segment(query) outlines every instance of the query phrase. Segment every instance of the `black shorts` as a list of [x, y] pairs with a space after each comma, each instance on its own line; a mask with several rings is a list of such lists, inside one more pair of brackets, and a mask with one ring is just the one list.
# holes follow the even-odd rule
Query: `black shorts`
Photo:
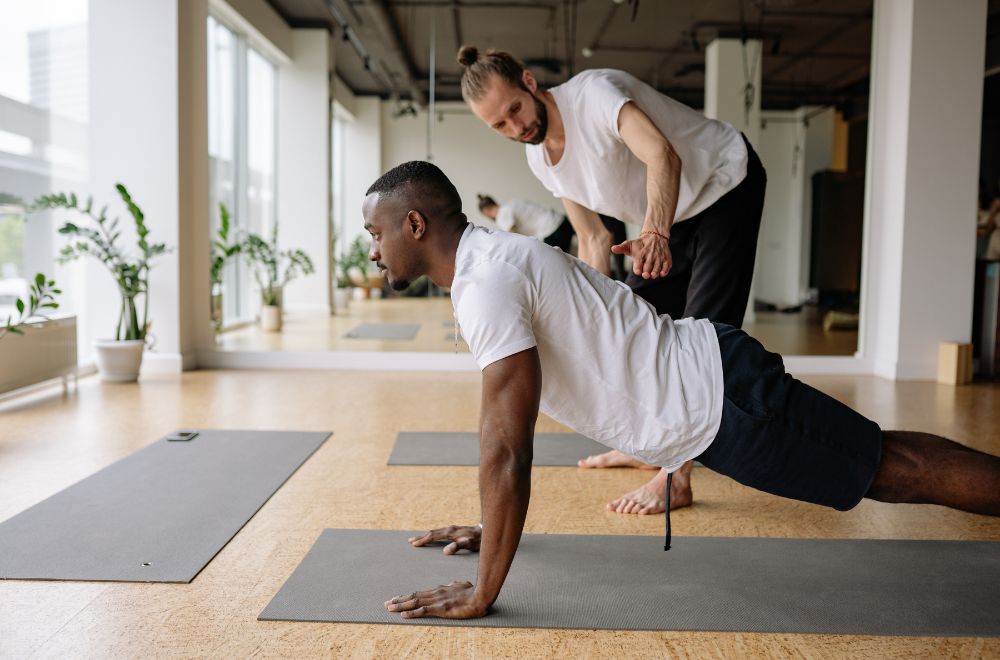
[[714, 323], [719, 340], [724, 381], [724, 398], [721, 425], [716, 438], [706, 451], [697, 458], [702, 464], [747, 486], [773, 494], [843, 510], [851, 509], [866, 495], [876, 475], [882, 452], [882, 432], [878, 425], [850, 408], [787, 374], [780, 355], [768, 352], [760, 343], [738, 328]]

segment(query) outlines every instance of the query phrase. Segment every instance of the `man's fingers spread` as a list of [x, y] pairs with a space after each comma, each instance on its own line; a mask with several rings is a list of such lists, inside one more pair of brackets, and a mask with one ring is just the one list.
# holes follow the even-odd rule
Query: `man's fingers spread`
[[388, 607], [389, 611], [399, 612], [412, 610], [419, 606], [418, 600], [415, 598], [399, 601], [392, 599], [397, 602], [390, 601]]
[[401, 617], [409, 619], [410, 618], [419, 618], [427, 616], [432, 616], [427, 606], [421, 606], [421, 607], [408, 611], [401, 612]]

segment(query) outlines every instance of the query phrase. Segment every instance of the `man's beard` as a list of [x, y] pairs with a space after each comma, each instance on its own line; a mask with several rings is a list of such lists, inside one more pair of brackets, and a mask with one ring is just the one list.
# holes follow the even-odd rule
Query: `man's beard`
[[523, 140], [520, 136], [514, 140], [523, 143], [536, 145], [542, 143], [546, 137], [547, 129], [547, 111], [545, 105], [532, 93], [532, 99], [534, 103], [537, 117], [535, 125], [531, 128], [536, 128], [535, 135], [531, 140]]
[[410, 280], [402, 279], [397, 279], [389, 282], [390, 286], [393, 290], [398, 292], [403, 291], [409, 288], [411, 284]]

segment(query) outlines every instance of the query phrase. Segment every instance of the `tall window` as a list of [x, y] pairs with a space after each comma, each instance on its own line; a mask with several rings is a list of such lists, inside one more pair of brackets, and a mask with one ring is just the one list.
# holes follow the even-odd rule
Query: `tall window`
[[[212, 237], [216, 234], [220, 223], [219, 203], [225, 203], [231, 214], [230, 240], [241, 233], [254, 232], [268, 238], [276, 221], [276, 100], [277, 74], [275, 66], [249, 44], [245, 38], [215, 18], [210, 16], [208, 26], [209, 139], [211, 223]], [[223, 274], [223, 320], [228, 325], [252, 320], [259, 307], [252, 275], [242, 262], [231, 262]]]
[[43, 214], [25, 218], [25, 206], [37, 196], [57, 190], [69, 190], [85, 195], [88, 184], [88, 103], [87, 0], [44, 0], [32, 2], [0, 1], [0, 175], [0, 325], [16, 312], [13, 301], [26, 295], [30, 280], [37, 271], [57, 279], [64, 294], [59, 298], [60, 312], [73, 312], [73, 265], [59, 270], [54, 262], [58, 246], [53, 223]]

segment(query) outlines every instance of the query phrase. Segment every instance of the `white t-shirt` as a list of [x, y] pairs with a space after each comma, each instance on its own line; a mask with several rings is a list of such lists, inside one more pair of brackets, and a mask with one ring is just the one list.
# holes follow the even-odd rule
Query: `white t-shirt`
[[552, 418], [586, 436], [646, 462], [673, 470], [703, 452], [712, 443], [721, 422], [723, 390], [721, 359], [716, 331], [710, 321], [657, 316], [655, 309], [620, 282], [612, 281], [562, 250], [522, 236], [469, 226], [458, 245], [451, 295], [455, 314], [479, 368], [484, 369], [497, 360], [537, 346], [542, 372], [541, 410]]
[[495, 222], [502, 231], [513, 232], [543, 240], [555, 231], [563, 221], [563, 214], [551, 208], [526, 200], [518, 199], [512, 199], [500, 205]]
[[565, 150], [558, 164], [551, 166], [543, 144], [526, 146], [527, 159], [532, 172], [555, 197], [565, 197], [594, 211], [640, 226], [644, 222], [647, 204], [646, 185], [646, 166], [628, 149], [619, 132], [618, 117], [622, 107], [631, 100], [647, 115], [671, 144], [681, 160], [680, 186], [674, 222], [683, 221], [706, 209], [745, 179], [748, 156], [746, 146], [739, 132], [729, 124], [712, 119], [660, 93], [628, 73], [611, 69], [596, 69], [582, 72], [563, 84], [551, 89], [565, 129]]

